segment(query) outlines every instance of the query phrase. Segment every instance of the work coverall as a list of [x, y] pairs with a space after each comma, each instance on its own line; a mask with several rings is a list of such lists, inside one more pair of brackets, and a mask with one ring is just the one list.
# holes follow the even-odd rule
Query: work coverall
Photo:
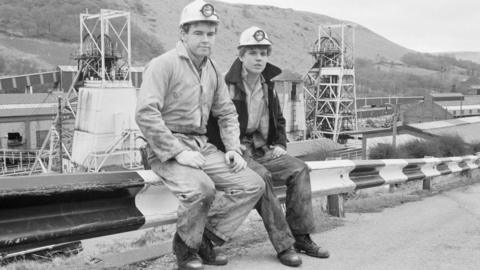
[[[143, 80], [138, 99], [136, 117], [136, 121], [148, 143], [147, 154], [153, 171], [161, 177], [166, 185], [179, 199], [177, 233], [189, 247], [196, 248], [200, 246], [204, 229], [213, 234], [220, 240], [217, 244], [228, 241], [232, 234], [246, 217], [263, 193], [265, 184], [259, 175], [248, 168], [234, 174], [225, 160], [225, 155], [207, 141], [206, 128], [210, 112], [218, 118], [222, 142], [227, 150], [240, 151], [239, 128], [236, 110], [230, 98], [223, 78], [215, 68], [214, 64], [208, 57], [198, 71], [191, 60], [185, 47], [182, 42], [178, 42], [176, 48], [152, 60], [145, 69]], [[186, 149], [200, 152], [206, 159], [205, 164], [199, 169], [179, 164], [174, 157]]]

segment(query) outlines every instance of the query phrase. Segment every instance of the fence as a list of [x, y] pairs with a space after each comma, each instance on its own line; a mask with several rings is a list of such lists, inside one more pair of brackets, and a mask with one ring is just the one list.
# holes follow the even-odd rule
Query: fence
[[24, 175], [28, 175], [32, 167], [39, 152], [38, 150], [24, 150], [4, 149], [0, 149], [0, 176], [7, 176]]

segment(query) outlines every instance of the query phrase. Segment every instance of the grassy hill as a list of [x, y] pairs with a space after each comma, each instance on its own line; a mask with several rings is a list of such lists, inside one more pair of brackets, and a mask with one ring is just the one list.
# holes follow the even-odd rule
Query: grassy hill
[[[74, 64], [69, 55], [77, 50], [79, 22], [78, 15], [88, 9], [89, 13], [96, 13], [101, 8], [106, 8], [131, 11], [132, 17], [132, 40], [134, 65], [143, 65], [151, 58], [173, 47], [179, 38], [178, 22], [181, 9], [192, 0], [82, 0], [31, 0], [27, 1], [3, 0], [0, 4], [0, 74], [19, 74], [39, 70], [51, 70], [57, 65]], [[338, 24], [343, 22], [326, 15], [267, 6], [257, 6], [227, 3], [216, 1], [214, 3], [221, 19], [217, 40], [213, 57], [219, 65], [220, 69], [225, 72], [236, 56], [236, 47], [240, 33], [249, 26], [256, 25], [266, 30], [274, 44], [271, 62], [285, 68], [304, 75], [313, 65], [313, 58], [308, 54], [317, 38], [318, 24]], [[447, 70], [437, 70], [414, 63], [402, 63], [404, 56], [415, 52], [399, 45], [377, 34], [362, 26], [352, 22], [356, 27], [355, 54], [359, 63], [356, 67], [358, 85], [357, 91], [360, 95], [399, 94], [420, 94], [429, 90], [448, 91], [453, 83], [463, 80], [464, 69], [453, 66]], [[387, 63], [401, 63], [401, 67]]]
[[[274, 44], [272, 62], [289, 69], [304, 73], [311, 67], [313, 58], [308, 54], [317, 38], [319, 24], [337, 24], [343, 21], [324, 15], [267, 6], [257, 6], [237, 4], [229, 4], [217, 1], [215, 6], [219, 13], [222, 20], [217, 39], [214, 57], [222, 69], [226, 69], [235, 57], [235, 49], [241, 32], [252, 25], [256, 25], [266, 30]], [[190, 0], [144, 0], [140, 1], [128, 0], [130, 2], [142, 3], [146, 11], [142, 14], [134, 14], [136, 22], [140, 25], [150, 34], [155, 36], [168, 48], [173, 47], [178, 38], [178, 28], [179, 14], [183, 8]], [[372, 59], [380, 55], [389, 59], [398, 60], [404, 54], [411, 51], [380, 36], [361, 25], [357, 25], [356, 32], [356, 53], [357, 57]]]
[[[79, 2], [72, 0], [60, 1], [56, 0], [20, 1], [6, 0], [0, 7], [0, 31], [7, 34], [0, 38], [1, 46], [35, 54], [33, 47], [38, 49], [37, 55], [46, 62], [54, 65], [68, 62], [69, 53], [65, 52], [65, 48], [71, 51], [75, 50], [75, 45], [70, 44], [78, 42], [78, 14], [88, 9], [91, 13], [97, 12], [99, 8], [108, 8], [132, 11], [132, 20], [137, 36], [153, 36], [158, 43], [149, 45], [153, 47], [172, 48], [178, 39], [178, 25], [180, 10], [191, 0], [113, 0], [95, 1], [91, 0]], [[342, 21], [323, 15], [267, 6], [235, 5], [220, 2], [214, 2], [222, 20], [217, 39], [217, 44], [214, 57], [222, 69], [226, 69], [235, 56], [235, 49], [239, 34], [246, 28], [252, 25], [257, 25], [264, 28], [269, 33], [274, 45], [274, 52], [272, 61], [282, 66], [302, 73], [310, 68], [312, 60], [308, 52], [316, 38], [317, 29], [319, 24], [336, 24]], [[390, 41], [359, 25], [356, 31], [356, 54], [360, 57], [373, 59], [379, 55], [396, 60], [409, 50]], [[135, 54], [134, 60], [139, 64], [145, 63], [151, 55], [146, 51], [152, 51], [152, 47]], [[48, 40], [48, 49], [42, 48], [46, 44], [34, 39]], [[133, 46], [138, 46], [139, 39], [133, 38]], [[44, 50], [58, 52], [54, 54], [44, 53]], [[24, 39], [29, 37], [33, 39]]]
[[480, 64], [480, 51], [477, 52], [473, 51], [467, 51], [463, 52], [452, 52], [438, 53], [441, 55], [449, 55], [454, 57], [458, 59], [467, 60], [475, 62], [479, 64]]

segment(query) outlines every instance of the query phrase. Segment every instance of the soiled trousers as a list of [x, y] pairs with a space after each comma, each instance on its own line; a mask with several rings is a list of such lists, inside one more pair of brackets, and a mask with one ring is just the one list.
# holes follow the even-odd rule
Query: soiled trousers
[[225, 161], [225, 154], [216, 149], [213, 145], [192, 139], [192, 141], [184, 141], [191, 150], [198, 151], [203, 154], [206, 160], [205, 164], [199, 169], [179, 164], [176, 160], [172, 159], [162, 163], [156, 158], [150, 160], [152, 170], [161, 177], [165, 184], [178, 199], [179, 203], [177, 214], [177, 232], [182, 239], [190, 248], [198, 249], [201, 243], [204, 229], [213, 234], [221, 240], [219, 244], [229, 240], [234, 231], [239, 227], [264, 192], [265, 186], [264, 180], [251, 169], [247, 168], [237, 173], [233, 173], [230, 166]]
[[[266, 183], [265, 192], [255, 207], [262, 218], [271, 242], [276, 251], [280, 252], [292, 246], [295, 241], [292, 235], [296, 235], [309, 234], [314, 232], [315, 228], [313, 213], [312, 199], [310, 179], [308, 166], [302, 161], [286, 154], [276, 158], [271, 158], [271, 149], [262, 155], [252, 155], [250, 150], [243, 155], [249, 167], [262, 177]], [[279, 202], [274, 193], [273, 186], [286, 186], [286, 215], [284, 214]]]

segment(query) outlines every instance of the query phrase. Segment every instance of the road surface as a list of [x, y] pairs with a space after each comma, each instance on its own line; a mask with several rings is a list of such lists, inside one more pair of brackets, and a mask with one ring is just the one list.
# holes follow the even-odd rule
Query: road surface
[[[365, 269], [380, 270], [406, 269], [410, 270], [417, 269], [453, 269], [457, 270], [464, 269], [473, 270], [480, 269], [480, 184], [475, 184], [435, 195], [419, 201], [407, 203], [393, 208], [388, 208], [378, 213], [369, 213], [363, 214], [347, 213], [345, 225], [323, 233], [313, 235], [314, 240], [328, 248], [331, 254], [330, 259], [315, 259], [302, 254], [303, 264], [299, 269], [353, 269], [358, 270]], [[281, 265], [276, 259], [274, 250], [268, 242], [259, 244], [250, 248], [246, 254], [230, 258], [229, 264], [224, 267], [209, 267], [205, 269], [218, 270], [228, 269], [232, 270], [259, 269], [263, 270], [278, 269], [294, 269]]]

